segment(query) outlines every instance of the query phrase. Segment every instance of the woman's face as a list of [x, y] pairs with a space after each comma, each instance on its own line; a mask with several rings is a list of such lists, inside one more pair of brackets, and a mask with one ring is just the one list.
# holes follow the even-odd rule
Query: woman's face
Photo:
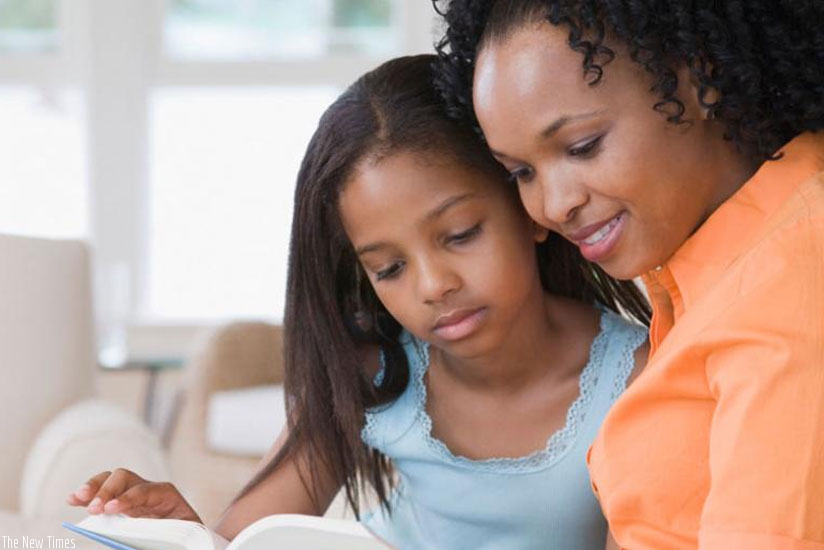
[[741, 186], [752, 170], [729, 142], [722, 139], [723, 130], [718, 123], [706, 121], [686, 70], [679, 72], [679, 97], [687, 108], [682, 118], [690, 124], [668, 124], [665, 114], [652, 109], [658, 98], [651, 90], [652, 80], [640, 65], [633, 62], [615, 46], [616, 58], [604, 66], [603, 78], [593, 86], [583, 77], [582, 56], [567, 45], [567, 30], [541, 22], [485, 46], [477, 57], [473, 96], [476, 114], [492, 152], [517, 180], [522, 201], [533, 219], [575, 243], [586, 258], [601, 265], [613, 277], [629, 280], [665, 262], [717, 207]]

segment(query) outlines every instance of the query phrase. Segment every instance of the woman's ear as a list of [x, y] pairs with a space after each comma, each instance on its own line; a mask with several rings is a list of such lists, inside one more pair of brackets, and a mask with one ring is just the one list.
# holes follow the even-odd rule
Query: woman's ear
[[[686, 109], [686, 113], [685, 119], [700, 120], [710, 120], [710, 106], [716, 103], [720, 98], [720, 94], [718, 90], [712, 87], [706, 87], [701, 96], [701, 83], [694, 69], [683, 63], [677, 72], [677, 76], [679, 83], [679, 99], [681, 99]], [[712, 71], [712, 66], [707, 63], [701, 69], [708, 74]]]

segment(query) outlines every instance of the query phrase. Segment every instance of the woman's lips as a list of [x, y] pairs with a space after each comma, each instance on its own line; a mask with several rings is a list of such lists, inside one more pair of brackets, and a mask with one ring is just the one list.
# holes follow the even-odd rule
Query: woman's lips
[[623, 232], [626, 222], [627, 217], [624, 211], [616, 216], [596, 226], [591, 226], [575, 233], [571, 238], [579, 247], [583, 257], [592, 262], [599, 262], [608, 256], [614, 249]]
[[433, 331], [438, 337], [444, 340], [453, 341], [459, 340], [464, 338], [475, 332], [485, 317], [487, 309], [483, 307], [480, 308], [456, 310], [439, 317], [434, 326]]

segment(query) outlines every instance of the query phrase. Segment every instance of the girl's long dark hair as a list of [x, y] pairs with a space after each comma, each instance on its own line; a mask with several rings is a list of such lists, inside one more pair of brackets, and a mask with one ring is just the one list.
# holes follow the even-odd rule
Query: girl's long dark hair
[[[301, 474], [307, 487], [316, 487], [316, 472], [328, 472], [334, 482], [345, 488], [347, 500], [357, 516], [360, 491], [371, 486], [382, 506], [388, 506], [388, 497], [392, 484], [391, 465], [386, 457], [362, 444], [361, 435], [366, 408], [395, 400], [405, 389], [409, 380], [408, 363], [398, 339], [402, 328], [379, 302], [344, 232], [338, 212], [339, 192], [360, 162], [372, 162], [403, 150], [442, 155], [486, 173], [500, 174], [502, 186], [508, 176], [470, 127], [447, 117], [433, 83], [434, 54], [394, 59], [361, 77], [328, 108], [308, 146], [297, 179], [291, 239], [284, 330], [288, 438], [278, 454], [245, 486], [242, 497], [299, 449], [309, 459], [308, 471]], [[615, 281], [591, 264], [584, 262], [575, 247], [556, 235], [536, 247], [542, 284], [551, 293], [624, 311], [647, 324], [650, 315], [646, 301], [633, 284]], [[363, 365], [362, 349], [366, 345], [380, 345], [385, 355], [385, 371], [377, 387]]]
[[597, 84], [615, 53], [604, 43], [607, 35], [624, 42], [632, 59], [650, 73], [658, 101], [652, 106], [666, 115], [671, 123], [681, 123], [685, 108], [676, 94], [678, 86], [677, 66], [687, 65], [698, 83], [697, 97], [709, 108], [709, 116], [723, 124], [727, 136], [745, 155], [759, 162], [774, 158], [777, 150], [798, 134], [824, 129], [824, 3], [820, 0], [642, 0], [432, 0], [436, 10], [444, 17], [447, 32], [437, 46], [440, 59], [436, 86], [440, 89], [452, 116], [476, 123], [472, 106], [472, 80], [477, 53], [485, 44], [507, 36], [519, 28], [542, 21], [568, 28], [568, 46], [581, 54], [582, 69], [591, 84]]

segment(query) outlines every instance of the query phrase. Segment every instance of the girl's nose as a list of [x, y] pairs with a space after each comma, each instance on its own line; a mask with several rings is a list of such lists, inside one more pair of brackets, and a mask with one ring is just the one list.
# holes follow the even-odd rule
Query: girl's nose
[[444, 299], [445, 297], [459, 289], [461, 285], [461, 279], [454, 269], [445, 262], [433, 261], [419, 263], [418, 283], [420, 295], [422, 299], [425, 303], [436, 303]]

